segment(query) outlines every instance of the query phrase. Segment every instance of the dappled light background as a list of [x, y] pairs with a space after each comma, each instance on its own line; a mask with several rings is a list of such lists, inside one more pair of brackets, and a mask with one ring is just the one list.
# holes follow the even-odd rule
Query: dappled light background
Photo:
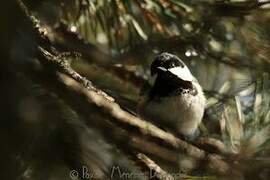
[[[202, 86], [207, 99], [206, 111], [200, 129], [200, 138], [213, 138], [223, 144], [225, 153], [224, 158], [236, 172], [233, 178], [267, 180], [270, 176], [270, 72], [270, 5], [265, 1], [239, 1], [233, 0], [227, 1], [211, 0], [207, 1], [163, 0], [128, 1], [124, 0], [59, 0], [39, 1], [23, 0], [24, 4], [41, 23], [49, 39], [57, 50], [72, 54], [68, 60], [74, 70], [88, 79], [97, 87], [109, 94], [126, 110], [136, 115], [136, 109], [141, 90], [148, 82], [150, 75], [149, 67], [155, 56], [162, 52], [169, 52], [177, 55], [185, 62]], [[18, 13], [17, 18], [10, 18], [11, 29], [5, 52], [2, 75], [12, 74], [2, 84], [3, 106], [9, 109], [1, 119], [3, 125], [2, 137], [7, 150], [1, 150], [8, 170], [6, 177], [25, 179], [70, 179], [70, 170], [86, 167], [100, 178], [109, 179], [112, 167], [120, 167], [126, 172], [142, 172], [131, 157], [125, 154], [126, 149], [122, 149], [97, 124], [107, 118], [99, 115], [94, 107], [89, 106], [88, 110], [93, 114], [90, 119], [82, 116], [65, 102], [56, 92], [40, 79], [31, 75], [31, 71], [40, 71], [45, 68], [38, 62], [37, 51], [38, 39], [29, 22], [23, 19], [22, 10], [14, 3], [12, 13]], [[166, 162], [156, 157], [152, 158], [167, 172], [181, 172], [190, 178], [203, 177], [218, 178], [217, 174], [206, 171], [190, 158], [181, 154], [176, 163]], [[138, 176], [134, 179], [145, 179], [145, 176]], [[122, 178], [116, 176], [112, 179]]]

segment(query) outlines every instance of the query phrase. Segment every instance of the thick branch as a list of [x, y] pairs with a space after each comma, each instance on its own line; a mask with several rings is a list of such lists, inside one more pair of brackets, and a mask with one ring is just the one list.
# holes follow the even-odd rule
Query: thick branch
[[[222, 158], [216, 155], [212, 155], [180, 139], [169, 133], [162, 130], [150, 123], [142, 120], [139, 118], [127, 112], [121, 108], [118, 104], [111, 100], [110, 96], [100, 90], [96, 90], [96, 88], [92, 87], [91, 83], [86, 83], [91, 87], [87, 89], [84, 85], [79, 82], [74, 78], [72, 79], [66, 76], [59, 74], [59, 78], [60, 82], [73, 91], [74, 91], [79, 95], [86, 99], [88, 103], [95, 106], [100, 109], [108, 116], [113, 120], [119, 123], [126, 124], [141, 131], [145, 135], [147, 135], [160, 140], [164, 142], [168, 145], [176, 149], [180, 150], [190, 156], [198, 160], [205, 160], [205, 159], [209, 161], [209, 167], [214, 168], [217, 172], [221, 173], [225, 173], [229, 170], [229, 166], [222, 160]], [[67, 66], [63, 67], [62, 64], [59, 64], [58, 69], [63, 72], [70, 76], [73, 76], [74, 72], [71, 68]], [[49, 59], [51, 56], [44, 54], [44, 60], [47, 60], [49, 62], [59, 63], [61, 61], [56, 58]]]

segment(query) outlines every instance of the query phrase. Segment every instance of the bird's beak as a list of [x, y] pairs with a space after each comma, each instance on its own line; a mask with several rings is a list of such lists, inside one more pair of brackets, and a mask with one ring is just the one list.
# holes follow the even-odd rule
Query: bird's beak
[[160, 66], [156, 68], [156, 70], [151, 72], [151, 76], [152, 76], [159, 72], [165, 72], [168, 70], [166, 68], [162, 67], [161, 68]]
[[167, 69], [163, 67], [157, 67], [158, 70], [165, 72], [167, 71]]
[[162, 67], [157, 67], [157, 70], [161, 72], [166, 72], [168, 70], [166, 68]]

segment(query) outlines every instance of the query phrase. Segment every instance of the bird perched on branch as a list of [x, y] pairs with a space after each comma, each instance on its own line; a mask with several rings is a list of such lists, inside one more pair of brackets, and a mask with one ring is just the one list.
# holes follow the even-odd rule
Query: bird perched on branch
[[187, 66], [176, 56], [165, 52], [157, 56], [151, 65], [151, 78], [155, 81], [154, 82], [146, 93], [142, 97], [139, 104], [139, 114], [145, 118], [148, 118], [169, 129], [177, 132], [185, 137], [190, 138], [194, 137], [194, 135], [202, 119], [204, 113], [205, 99], [202, 89], [196, 78], [191, 73]]

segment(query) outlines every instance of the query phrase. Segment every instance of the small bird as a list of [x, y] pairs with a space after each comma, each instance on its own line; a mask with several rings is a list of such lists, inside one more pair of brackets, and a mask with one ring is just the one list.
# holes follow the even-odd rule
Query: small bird
[[201, 87], [196, 78], [191, 73], [187, 66], [175, 55], [164, 52], [157, 56], [151, 65], [151, 76], [154, 80], [154, 82], [146, 93], [142, 96], [138, 106], [139, 114], [146, 119], [148, 118], [162, 125], [167, 129], [175, 131], [186, 138], [193, 138], [198, 127], [203, 117], [205, 104], [205, 97]]

